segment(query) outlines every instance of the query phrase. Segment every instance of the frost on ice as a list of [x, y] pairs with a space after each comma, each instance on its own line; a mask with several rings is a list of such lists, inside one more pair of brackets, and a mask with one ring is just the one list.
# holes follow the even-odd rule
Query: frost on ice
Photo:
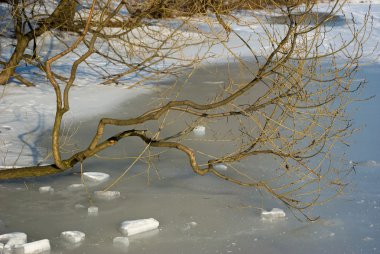
[[283, 218], [286, 216], [285, 212], [281, 209], [277, 208], [273, 208], [271, 211], [267, 211], [263, 210], [261, 214], [261, 218], [265, 220], [273, 220]]
[[39, 191], [41, 194], [44, 193], [53, 193], [54, 191], [54, 189], [50, 186], [41, 186], [43, 187], [39, 187]]
[[85, 238], [85, 234], [83, 232], [77, 231], [66, 231], [62, 232], [60, 237], [65, 241], [68, 243], [75, 244], [77, 244], [83, 242]]
[[113, 239], [113, 243], [114, 247], [119, 248], [117, 249], [125, 250], [127, 249], [129, 245], [129, 241], [128, 237], [116, 237]]
[[48, 239], [44, 239], [42, 240], [36, 241], [15, 246], [15, 253], [18, 254], [35, 254], [46, 253], [50, 253], [51, 248], [50, 246], [50, 242]]
[[83, 179], [86, 181], [97, 184], [99, 183], [99, 184], [104, 182], [108, 180], [110, 178], [109, 174], [104, 173], [100, 172], [86, 172], [84, 173], [83, 174]]
[[94, 194], [95, 198], [103, 200], [112, 200], [116, 199], [120, 197], [120, 192], [118, 191], [95, 191]]
[[196, 126], [193, 130], [194, 135], [199, 136], [204, 136], [206, 134], [206, 130], [205, 126]]
[[159, 222], [153, 218], [148, 218], [150, 219], [145, 219], [133, 220], [125, 221], [121, 223], [120, 230], [124, 235], [129, 236], [141, 233], [152, 230], [157, 229], [159, 225]]
[[[12, 249], [13, 248], [17, 245], [21, 245], [26, 243], [27, 241], [27, 235], [24, 233], [19, 232], [16, 232], [12, 233], [4, 234], [0, 235], [0, 243], [5, 243], [3, 246], [3, 252], [6, 253], [11, 253]], [[1, 245], [0, 247], [1, 249]]]

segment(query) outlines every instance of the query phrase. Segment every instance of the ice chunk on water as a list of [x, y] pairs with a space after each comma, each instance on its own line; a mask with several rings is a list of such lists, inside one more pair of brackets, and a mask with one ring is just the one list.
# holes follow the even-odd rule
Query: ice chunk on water
[[60, 237], [64, 240], [69, 243], [76, 244], [83, 242], [85, 238], [85, 234], [83, 232], [77, 231], [65, 231], [63, 232], [62, 232]]
[[41, 186], [43, 187], [39, 187], [39, 192], [42, 193], [53, 193], [54, 191], [54, 189], [50, 186]]
[[113, 240], [113, 245], [119, 249], [124, 250], [126, 250], [127, 249], [129, 245], [129, 241], [128, 237], [115, 237]]
[[12, 233], [4, 234], [0, 235], [0, 242], [5, 243], [4, 248], [3, 246], [4, 252], [4, 253], [11, 252], [11, 249], [16, 245], [23, 244], [27, 242], [27, 235], [24, 233], [19, 232], [16, 232]]
[[70, 185], [66, 188], [70, 191], [75, 191], [82, 190], [86, 187], [85, 186], [84, 184], [72, 184]]
[[88, 181], [92, 183], [102, 183], [106, 181], [110, 178], [109, 174], [104, 173], [100, 172], [86, 172], [82, 174], [85, 181]]
[[196, 126], [193, 130], [194, 135], [199, 136], [204, 136], [206, 134], [206, 130], [205, 126], [204, 126], [198, 125], [200, 126]]
[[224, 164], [220, 163], [215, 165], [214, 166], [214, 167], [216, 170], [225, 171], [229, 168]]
[[125, 221], [121, 223], [120, 230], [122, 234], [129, 236], [141, 233], [152, 230], [157, 229], [159, 225], [159, 222], [153, 218], [148, 218], [150, 219], [145, 219], [133, 220]]
[[112, 200], [116, 199], [120, 197], [120, 192], [118, 191], [95, 191], [94, 194], [95, 198], [103, 200]]
[[3, 243], [0, 243], [0, 253], [3, 253], [4, 245]]
[[93, 216], [97, 216], [98, 214], [98, 207], [94, 206], [90, 206], [92, 207], [88, 207], [88, 215]]
[[84, 205], [80, 204], [75, 204], [74, 208], [75, 206], [75, 209], [85, 209], [86, 207]]
[[35, 254], [46, 253], [50, 253], [50, 249], [51, 249], [50, 245], [50, 241], [48, 239], [44, 239], [38, 241], [27, 243], [20, 245], [16, 245], [15, 248], [15, 253], [18, 254]]
[[198, 225], [197, 223], [193, 221], [193, 222], [186, 223], [182, 230], [185, 231], [187, 231], [197, 226]]
[[270, 211], [262, 211], [261, 215], [262, 219], [269, 220], [271, 220], [283, 218], [286, 216], [285, 212], [281, 209], [277, 208], [274, 208]]

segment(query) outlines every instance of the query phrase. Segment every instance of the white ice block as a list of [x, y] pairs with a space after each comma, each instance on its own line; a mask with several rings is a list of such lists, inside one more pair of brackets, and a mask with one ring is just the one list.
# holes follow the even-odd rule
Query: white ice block
[[95, 198], [103, 200], [112, 200], [116, 199], [120, 197], [120, 192], [118, 191], [95, 191], [94, 194]]
[[19, 232], [16, 232], [12, 233], [4, 234], [0, 235], [0, 242], [6, 242], [3, 248], [5, 253], [9, 252], [14, 246], [26, 243], [27, 241], [27, 236], [25, 233]]
[[39, 192], [42, 193], [53, 193], [54, 191], [54, 189], [50, 186], [41, 186], [43, 187], [39, 187]]
[[93, 216], [97, 216], [98, 214], [98, 207], [94, 206], [90, 206], [92, 207], [88, 207], [88, 215]]
[[115, 237], [113, 240], [113, 245], [118, 248], [121, 249], [127, 249], [129, 245], [129, 241], [128, 237]]
[[66, 231], [62, 232], [60, 237], [67, 242], [73, 244], [77, 244], [83, 242], [85, 238], [85, 233], [78, 231]]
[[205, 126], [203, 126], [199, 125], [199, 126], [194, 127], [193, 131], [194, 135], [199, 136], [204, 136], [206, 134], [206, 130]]
[[100, 172], [86, 172], [82, 174], [85, 181], [88, 181], [94, 183], [102, 183], [106, 181], [110, 178], [109, 174], [104, 173]]
[[220, 163], [215, 165], [214, 166], [214, 167], [216, 170], [225, 171], [229, 168], [224, 164]]
[[157, 229], [159, 225], [159, 222], [153, 218], [148, 218], [150, 219], [145, 219], [133, 220], [125, 221], [121, 223], [120, 230], [124, 235], [129, 236], [141, 233], [152, 230]]
[[51, 248], [50, 246], [50, 242], [48, 239], [44, 239], [38, 241], [27, 243], [20, 245], [16, 245], [15, 248], [15, 254], [33, 254], [46, 253], [50, 252]]
[[276, 208], [274, 208], [270, 211], [262, 211], [261, 216], [264, 219], [272, 220], [275, 219], [283, 218], [287, 215], [285, 213], [282, 209]]
[[72, 184], [70, 185], [66, 188], [70, 191], [76, 191], [85, 189], [85, 185], [83, 184]]

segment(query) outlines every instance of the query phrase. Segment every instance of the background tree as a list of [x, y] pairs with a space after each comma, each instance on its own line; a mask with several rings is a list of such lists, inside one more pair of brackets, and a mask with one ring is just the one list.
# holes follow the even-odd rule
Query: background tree
[[[289, 206], [301, 212], [310, 207], [341, 192], [345, 185], [344, 180], [349, 172], [334, 165], [332, 150], [336, 143], [342, 142], [353, 131], [344, 111], [361, 85], [353, 82], [363, 44], [367, 38], [366, 25], [359, 27], [354, 22], [349, 26], [353, 36], [348, 40], [337, 35], [334, 44], [326, 43], [326, 34], [334, 31], [333, 27], [342, 3], [337, 1], [324, 13], [315, 12], [315, 3], [308, 1], [299, 6], [297, 2], [291, 3], [265, 2], [267, 16], [251, 10], [252, 20], [239, 20], [235, 8], [257, 8], [260, 4], [250, 1], [125, 1], [91, 1], [91, 7], [68, 0], [59, 2], [51, 13], [47, 12], [43, 19], [39, 15], [27, 16], [25, 3], [12, 2], [12, 9], [16, 42], [13, 53], [0, 75], [0, 83], [5, 84], [15, 73], [15, 67], [23, 60], [40, 67], [55, 90], [57, 107], [52, 136], [52, 152], [54, 161], [50, 165], [0, 170], [0, 179], [7, 179], [55, 174], [71, 169], [76, 165], [127, 138], [136, 137], [146, 144], [146, 149], [178, 150], [187, 156], [194, 173], [201, 175], [210, 174], [233, 183], [266, 191]], [[219, 87], [211, 97], [201, 98], [185, 98], [176, 87], [167, 89], [163, 98], [141, 115], [126, 119], [103, 118], [99, 122], [96, 132], [86, 148], [67, 157], [62, 158], [60, 134], [64, 115], [70, 110], [69, 95], [78, 75], [78, 67], [83, 64], [91, 65], [91, 60], [96, 57], [112, 63], [126, 66], [122, 71], [93, 67], [104, 79], [104, 84], [117, 83], [132, 72], [141, 73], [149, 78], [151, 74], [177, 74], [185, 67], [192, 66], [207, 56], [205, 52], [196, 59], [188, 58], [181, 51], [189, 45], [222, 44], [231, 36], [236, 36], [252, 54], [252, 60], [247, 62], [235, 55], [235, 60], [251, 78], [248, 82], [236, 83], [232, 81]], [[209, 129], [222, 124], [227, 126], [228, 132], [215, 130], [214, 142], [227, 136], [231, 142], [229, 148], [213, 152], [199, 151], [197, 143], [189, 142], [185, 137], [199, 124], [207, 125]], [[48, 57], [39, 55], [35, 42], [33, 48], [33, 56], [24, 53], [30, 42], [48, 31], [54, 33], [63, 44], [67, 43], [66, 49]], [[251, 168], [237, 168], [238, 162], [256, 159], [271, 158], [275, 163], [273, 167], [261, 172]], [[211, 29], [198, 38], [185, 37], [183, 31], [199, 30], [193, 20], [195, 14], [205, 15], [213, 13], [202, 18], [210, 24]], [[234, 22], [258, 31], [258, 37], [253, 40], [242, 37], [231, 28]], [[68, 75], [57, 74], [59, 62], [69, 55], [77, 56]], [[164, 33], [159, 28], [168, 26], [166, 22], [159, 23], [153, 18], [180, 17], [181, 22]], [[104, 138], [104, 130], [108, 125], [123, 127], [122, 131]], [[59, 35], [62, 30], [77, 33], [70, 43], [60, 40]], [[226, 172], [217, 169], [220, 163], [229, 164], [234, 170]], [[175, 119], [175, 123], [168, 132], [162, 133], [168, 127], [169, 119]], [[30, 12], [44, 3], [34, 2], [30, 6]], [[163, 61], [173, 61], [167, 66], [158, 68]], [[321, 192], [327, 188], [335, 191], [331, 195], [330, 191]], [[71, 11], [75, 8], [76, 12], [74, 19]], [[273, 26], [277, 22], [284, 26]], [[157, 125], [149, 125], [153, 120]]]

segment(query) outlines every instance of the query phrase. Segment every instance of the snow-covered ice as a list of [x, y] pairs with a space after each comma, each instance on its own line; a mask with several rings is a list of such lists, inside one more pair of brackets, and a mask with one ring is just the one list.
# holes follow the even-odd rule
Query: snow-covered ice
[[116, 199], [120, 197], [120, 192], [118, 191], [95, 191], [94, 193], [94, 197], [101, 200], [112, 200]]
[[15, 232], [13, 233], [9, 233], [0, 235], [0, 242], [3, 243], [4, 243], [3, 248], [3, 250], [4, 254], [8, 254], [12, 253], [12, 249], [17, 245], [21, 245], [26, 243], [27, 241], [27, 236], [25, 233], [19, 232]]
[[274, 220], [278, 219], [283, 218], [286, 216], [285, 212], [281, 209], [277, 208], [273, 208], [271, 211], [267, 211], [263, 210], [261, 213], [261, 215], [262, 219], [267, 220]]
[[45, 253], [43, 254], [49, 253], [51, 249], [50, 242], [48, 239], [44, 239], [42, 240], [36, 241], [15, 246], [15, 254], [36, 254]]
[[206, 133], [206, 127], [204, 126], [199, 125], [199, 126], [194, 127], [193, 132], [195, 136], [204, 136]]
[[84, 173], [83, 174], [83, 179], [86, 181], [84, 182], [88, 181], [92, 183], [102, 183], [106, 181], [110, 178], [109, 174], [104, 173], [100, 172], [86, 172]]
[[122, 250], [126, 250], [129, 246], [129, 241], [128, 237], [116, 237], [114, 238], [113, 239], [113, 245], [118, 248]]
[[93, 216], [97, 216], [98, 214], [98, 207], [94, 206], [90, 206], [92, 207], [88, 207], [88, 215]]
[[85, 239], [85, 233], [78, 231], [65, 231], [60, 234], [61, 239], [62, 239], [68, 243], [75, 244], [77, 244], [83, 242]]
[[84, 205], [80, 204], [75, 204], [74, 207], [76, 209], [85, 209], [86, 207]]
[[120, 230], [124, 235], [129, 236], [134, 235], [152, 230], [157, 229], [159, 225], [159, 223], [156, 219], [152, 218], [148, 218], [150, 219], [129, 220], [121, 222]]
[[39, 187], [39, 191], [41, 194], [48, 193], [54, 193], [54, 188], [53, 188], [50, 186], [41, 186], [43, 187]]

